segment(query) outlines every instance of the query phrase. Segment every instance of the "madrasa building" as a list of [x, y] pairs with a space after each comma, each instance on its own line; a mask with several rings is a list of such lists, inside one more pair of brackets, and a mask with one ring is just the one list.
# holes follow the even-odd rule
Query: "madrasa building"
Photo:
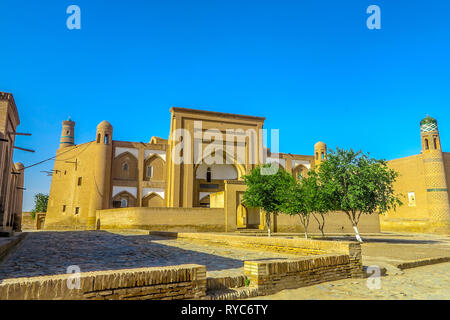
[[394, 185], [395, 192], [404, 196], [403, 201], [404, 205], [400, 207], [395, 211], [392, 210], [380, 216], [382, 231], [399, 231], [429, 233], [450, 234], [450, 207], [449, 200], [450, 196], [448, 187], [450, 182], [450, 153], [443, 152], [439, 132], [437, 120], [427, 115], [420, 123], [421, 153], [419, 154], [389, 161], [388, 165], [400, 174]]
[[[260, 117], [172, 107], [170, 111], [170, 125], [169, 140], [153, 136], [148, 143], [113, 140], [113, 126], [105, 120], [99, 124], [91, 142], [75, 144], [75, 122], [71, 120], [63, 121], [59, 148], [56, 153], [45, 225], [45, 229], [99, 229], [132, 228], [174, 231], [213, 231], [262, 230], [267, 229], [264, 213], [257, 209], [245, 207], [241, 200], [247, 187], [242, 178], [257, 166], [266, 163], [273, 163], [297, 177], [326, 160], [326, 145], [321, 142], [316, 143], [313, 155], [300, 155], [270, 152], [265, 146], [264, 124], [265, 118]], [[352, 233], [353, 229], [344, 213], [330, 213], [327, 218], [325, 233]], [[271, 230], [278, 232], [299, 232], [304, 231], [298, 219], [282, 214], [272, 218]], [[375, 215], [363, 215], [359, 225], [360, 232], [380, 232], [379, 216]], [[316, 222], [311, 218], [310, 232], [319, 232]]]

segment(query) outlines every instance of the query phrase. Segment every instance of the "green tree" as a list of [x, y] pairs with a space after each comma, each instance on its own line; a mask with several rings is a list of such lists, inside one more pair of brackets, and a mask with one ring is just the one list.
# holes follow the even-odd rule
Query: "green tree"
[[320, 230], [323, 238], [324, 236], [325, 215], [330, 209], [329, 203], [327, 199], [318, 175], [316, 170], [313, 169], [308, 172], [308, 177], [302, 179], [301, 182], [303, 186], [304, 192], [304, 200], [308, 210], [315, 220], [317, 221], [319, 230]]
[[49, 195], [41, 193], [37, 193], [39, 194], [35, 194], [34, 199], [35, 203], [34, 208], [31, 212], [33, 219], [35, 218], [36, 213], [43, 212], [47, 212], [47, 208]]
[[291, 215], [297, 215], [303, 225], [306, 239], [308, 238], [308, 229], [311, 215], [321, 215], [322, 219], [317, 222], [321, 221], [323, 222], [318, 224], [323, 236], [324, 217], [323, 215], [327, 212], [328, 208], [324, 199], [322, 189], [319, 182], [317, 173], [313, 170], [311, 170], [306, 177], [301, 177], [298, 181], [292, 179], [293, 182], [287, 194], [287, 201], [284, 202], [282, 206], [282, 212]]
[[308, 228], [310, 220], [310, 216], [311, 212], [308, 205], [306, 200], [307, 194], [305, 180], [302, 179], [301, 182], [296, 182], [294, 178], [288, 190], [286, 190], [286, 195], [287, 199], [283, 203], [280, 208], [281, 212], [293, 216], [298, 216], [302, 225], [303, 225], [304, 229], [305, 238], [308, 239]]
[[397, 172], [389, 168], [385, 160], [378, 160], [370, 157], [360, 151], [356, 152], [351, 149], [347, 150], [337, 148], [335, 152], [331, 150], [327, 158], [319, 167], [319, 176], [330, 210], [343, 211], [347, 216], [352, 224], [356, 238], [360, 243], [362, 240], [357, 227], [361, 214], [383, 213], [391, 209], [395, 209], [402, 204], [399, 196], [394, 194], [393, 184], [398, 176]]
[[265, 211], [266, 223], [268, 230], [268, 235], [270, 238], [271, 218], [271, 214], [277, 215], [280, 211], [282, 205], [287, 199], [287, 191], [290, 187], [292, 182], [292, 176], [285, 171], [278, 168], [273, 165], [267, 164], [260, 167], [258, 167], [252, 170], [249, 175], [243, 177], [246, 184], [247, 188], [243, 196], [243, 203], [248, 207], [261, 209]]

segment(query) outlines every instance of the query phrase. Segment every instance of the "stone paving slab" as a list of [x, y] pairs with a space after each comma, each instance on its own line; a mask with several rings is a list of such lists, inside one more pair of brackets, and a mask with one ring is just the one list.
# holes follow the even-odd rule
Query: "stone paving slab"
[[18, 248], [0, 265], [0, 280], [9, 278], [26, 277], [66, 273], [68, 267], [74, 265], [79, 266], [82, 272], [131, 268], [188, 264], [198, 264], [207, 266], [208, 275], [213, 277], [232, 276], [243, 274], [243, 265], [245, 260], [276, 259], [288, 259], [298, 256], [289, 254], [254, 250], [248, 250], [223, 246], [214, 246], [209, 244], [151, 236], [137, 232], [118, 232], [114, 233], [102, 231], [80, 231], [58, 232], [46, 231], [42, 232], [31, 232]]

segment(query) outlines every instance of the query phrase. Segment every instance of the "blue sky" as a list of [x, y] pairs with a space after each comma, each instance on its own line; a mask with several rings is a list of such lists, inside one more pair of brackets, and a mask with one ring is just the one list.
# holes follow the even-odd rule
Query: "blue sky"
[[[420, 153], [419, 122], [427, 113], [438, 119], [443, 147], [450, 143], [450, 61], [449, 57], [450, 43], [450, 1], [399, 0], [395, 1], [366, 0], [342, 1], [234, 1], [172, 1], [80, 1], [22, 1], [2, 0], [0, 4], [0, 31], [2, 42], [0, 53], [0, 91], [13, 92], [21, 119], [20, 132], [31, 132], [33, 137], [18, 137], [16, 145], [37, 150], [32, 154], [16, 150], [14, 159], [28, 165], [53, 156], [58, 147], [62, 121], [71, 116], [76, 122], [76, 143], [94, 140], [96, 124], [106, 119], [114, 126], [114, 140], [149, 141], [152, 135], [167, 138], [170, 124], [169, 109], [174, 106], [253, 115], [267, 117], [265, 127], [280, 129], [280, 148], [282, 152], [312, 154], [314, 142], [322, 140], [332, 148], [337, 146], [364, 150], [379, 158], [391, 159]], [[52, 161], [26, 170], [24, 210], [32, 209], [34, 193], [49, 191], [51, 179], [39, 171], [53, 169]], [[373, 3], [381, 7], [381, 30], [369, 30], [366, 26], [366, 8]], [[68, 30], [66, 26], [66, 8], [74, 3], [81, 8], [81, 30]]]

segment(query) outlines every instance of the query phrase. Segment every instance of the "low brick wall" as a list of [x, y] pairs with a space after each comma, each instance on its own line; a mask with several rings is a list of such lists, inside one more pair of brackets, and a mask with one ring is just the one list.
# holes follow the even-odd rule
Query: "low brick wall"
[[418, 267], [430, 265], [440, 263], [450, 262], [450, 256], [445, 256], [447, 257], [428, 258], [411, 261], [407, 261], [397, 264], [396, 267], [401, 270]]
[[74, 275], [70, 274], [27, 278], [5, 279], [0, 284], [0, 296], [2, 300], [48, 300], [52, 299], [65, 300], [88, 300], [92, 299], [111, 300], [121, 299], [126, 300], [159, 299], [163, 300], [172, 299], [201, 299], [205, 297], [206, 291], [206, 266], [193, 265], [184, 265], [164, 267], [130, 269], [103, 271], [80, 273], [80, 289], [69, 289], [67, 284]]
[[360, 244], [356, 242], [338, 241], [310, 240], [299, 238], [290, 239], [292, 238], [257, 236], [247, 236], [228, 234], [203, 233], [170, 232], [156, 231], [150, 231], [150, 235], [153, 235], [211, 242], [215, 244], [222, 245], [257, 249], [281, 252], [286, 252], [308, 256], [335, 253], [349, 255], [352, 264], [354, 264], [355, 270], [359, 269], [362, 273], [362, 261], [361, 248]]
[[355, 273], [354, 267], [348, 255], [324, 255], [315, 257], [296, 260], [289, 260], [245, 261], [244, 268], [245, 275], [250, 279], [250, 287], [257, 288], [259, 295], [263, 295], [272, 294], [285, 289], [291, 289], [318, 284], [323, 282], [332, 281], [353, 277]]
[[[180, 233], [151, 231], [150, 235], [154, 235], [212, 242], [216, 244], [238, 247], [255, 248], [273, 251], [285, 251], [306, 256], [297, 260], [245, 261], [244, 268], [248, 277], [258, 282], [260, 276], [268, 281], [273, 281], [278, 278], [282, 284], [278, 286], [275, 281], [273, 285], [275, 292], [286, 286], [283, 281], [292, 282], [294, 288], [327, 281], [331, 281], [348, 277], [357, 278], [363, 277], [362, 255], [361, 246], [358, 242], [312, 240], [300, 239], [291, 239], [275, 237], [247, 236], [207, 233]], [[263, 294], [267, 291], [263, 286]], [[268, 280], [264, 276], [269, 276]]]
[[211, 290], [226, 289], [243, 287], [246, 285], [245, 282], [246, 278], [243, 274], [239, 276], [215, 277], [208, 277], [207, 280], [207, 290]]
[[22, 230], [35, 230], [35, 219], [33, 219], [31, 212], [22, 212], [22, 216], [21, 225]]
[[192, 232], [202, 232], [211, 231], [220, 232], [225, 231], [225, 217], [223, 208], [155, 208], [132, 207], [128, 208], [124, 208], [97, 210], [97, 223], [101, 229], [136, 229]]

